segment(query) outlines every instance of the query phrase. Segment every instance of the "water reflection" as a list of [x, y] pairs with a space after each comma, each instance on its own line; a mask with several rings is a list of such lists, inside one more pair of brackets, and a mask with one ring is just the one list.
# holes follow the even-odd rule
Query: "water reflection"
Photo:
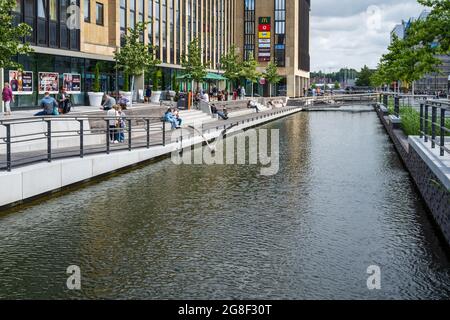
[[[258, 166], [175, 166], [168, 160], [151, 165], [2, 217], [0, 221], [0, 298], [40, 298], [239, 299], [384, 298], [447, 298], [450, 293], [449, 259], [425, 211], [421, 200], [374, 113], [317, 112], [300, 114], [272, 123], [266, 127], [280, 129], [280, 173], [271, 177], [261, 176]], [[65, 289], [67, 265], [78, 264], [82, 271], [82, 292], [72, 292]], [[382, 269], [382, 290], [374, 292], [366, 288], [367, 266], [377, 263]]]

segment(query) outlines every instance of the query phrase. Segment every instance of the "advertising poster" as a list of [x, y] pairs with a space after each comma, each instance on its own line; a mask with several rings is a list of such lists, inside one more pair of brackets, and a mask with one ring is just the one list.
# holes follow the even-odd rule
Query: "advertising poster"
[[75, 74], [65, 73], [63, 76], [63, 86], [68, 94], [80, 94], [81, 92], [81, 75], [79, 74]]
[[14, 95], [29, 95], [33, 93], [33, 72], [27, 71], [22, 71], [12, 70], [10, 71], [9, 72], [9, 82]]
[[59, 90], [59, 75], [58, 73], [46, 72], [39, 72], [39, 94], [45, 94], [43, 93], [48, 92], [51, 94], [57, 94]]

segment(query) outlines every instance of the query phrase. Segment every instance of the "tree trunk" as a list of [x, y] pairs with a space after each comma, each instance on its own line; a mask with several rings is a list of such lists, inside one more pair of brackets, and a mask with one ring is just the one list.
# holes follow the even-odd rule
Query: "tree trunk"
[[[135, 79], [135, 75], [132, 75], [131, 89], [132, 97], [132, 101], [134, 98], [134, 89]], [[131, 100], [130, 102], [132, 102]]]
[[272, 95], [272, 85], [273, 84], [269, 83], [269, 96], [271, 99]]

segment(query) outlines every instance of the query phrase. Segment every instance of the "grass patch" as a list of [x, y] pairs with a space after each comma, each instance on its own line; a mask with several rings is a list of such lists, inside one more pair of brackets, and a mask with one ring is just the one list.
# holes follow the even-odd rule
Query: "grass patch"
[[[401, 106], [400, 109], [401, 125], [402, 129], [407, 136], [416, 136], [420, 135], [420, 112], [416, 110], [410, 106]], [[394, 104], [393, 99], [388, 102], [388, 110], [390, 115], [395, 114], [394, 109]], [[445, 124], [445, 128], [450, 128], [450, 119], [446, 119]], [[431, 123], [429, 123], [428, 128], [428, 135], [431, 135]], [[440, 129], [436, 127], [436, 134], [440, 136]], [[436, 123], [440, 123], [440, 117], [438, 117]], [[450, 133], [446, 132], [446, 136], [450, 136]], [[431, 120], [431, 111], [428, 118]]]

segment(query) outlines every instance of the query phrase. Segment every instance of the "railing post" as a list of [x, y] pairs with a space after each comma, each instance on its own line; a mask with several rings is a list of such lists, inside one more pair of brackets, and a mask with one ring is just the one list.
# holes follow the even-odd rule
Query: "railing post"
[[52, 153], [51, 155], [52, 148], [51, 133], [52, 135], [51, 126], [51, 120], [47, 120], [46, 123], [47, 121], [47, 161], [50, 162], [52, 161]]
[[105, 120], [106, 122], [106, 131], [105, 129], [106, 135], [106, 154], [110, 154], [110, 133], [109, 120]]
[[431, 140], [432, 144], [432, 148], [435, 148], [436, 142], [435, 144], [436, 134], [436, 130], [437, 112], [437, 108], [434, 106], [432, 106], [432, 138]]
[[162, 138], [163, 146], [167, 145], [166, 144], [166, 123], [167, 122], [163, 121], [163, 127]]
[[83, 120], [79, 120], [80, 128], [80, 158], [83, 158], [84, 156], [84, 122]]
[[441, 127], [440, 138], [440, 156], [444, 156], [445, 154], [445, 148], [444, 150], [445, 144], [445, 122], [446, 118], [445, 117], [446, 109], [442, 108], [441, 109], [441, 114], [440, 123]]
[[146, 144], [148, 150], [150, 147], [150, 119], [146, 119], [147, 139], [147, 141]]
[[394, 112], [397, 117], [401, 116], [400, 115], [400, 100], [399, 96], [395, 96], [394, 99]]
[[420, 105], [420, 138], [423, 138], [424, 134], [423, 135], [424, 128], [424, 124], [423, 120], [424, 122], [423, 116], [424, 118], [424, 107], [422, 102]]
[[6, 168], [8, 172], [11, 172], [12, 165], [11, 160], [11, 129], [10, 124], [5, 124], [6, 128]]
[[428, 142], [428, 138], [429, 118], [429, 107], [426, 101], [425, 104], [425, 115], [424, 126], [425, 138], [425, 142]]
[[127, 119], [128, 125], [128, 150], [131, 151], [132, 149], [132, 121], [131, 119]]

